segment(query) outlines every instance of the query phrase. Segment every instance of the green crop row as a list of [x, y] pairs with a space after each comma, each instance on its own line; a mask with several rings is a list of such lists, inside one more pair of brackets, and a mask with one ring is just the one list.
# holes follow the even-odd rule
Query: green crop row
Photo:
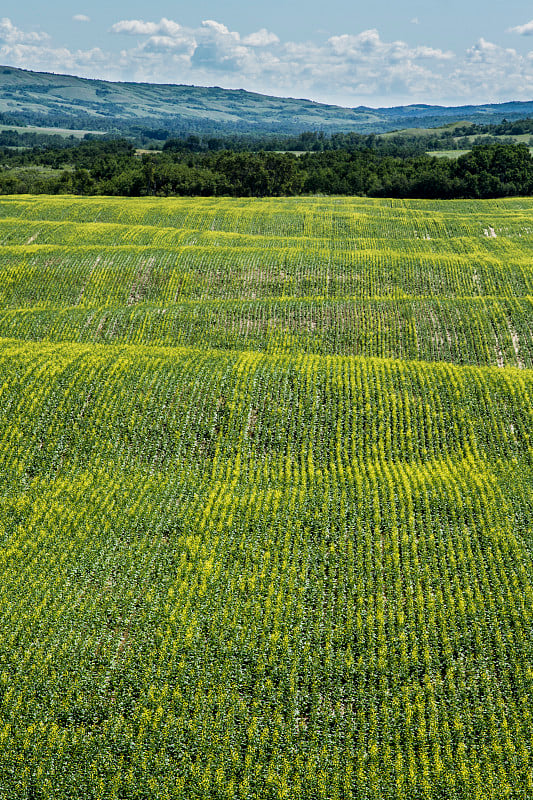
[[[529, 201], [431, 203], [335, 199], [249, 201], [47, 198], [5, 199], [0, 208], [0, 338], [0, 796], [13, 800], [453, 800], [523, 800], [533, 795], [533, 352]], [[341, 237], [356, 212], [377, 241], [374, 248]], [[153, 242], [125, 244], [135, 225], [154, 227]], [[431, 240], [409, 238], [417, 220], [436, 234]], [[458, 232], [455, 251], [438, 233], [444, 226]], [[496, 231], [496, 238], [473, 232], [478, 222]]]

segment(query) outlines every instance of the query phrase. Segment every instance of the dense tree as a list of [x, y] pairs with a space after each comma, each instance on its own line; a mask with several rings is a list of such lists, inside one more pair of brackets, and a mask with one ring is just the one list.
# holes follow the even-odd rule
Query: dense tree
[[426, 154], [401, 155], [392, 148], [380, 147], [378, 139], [349, 134], [327, 137], [302, 133], [301, 142], [314, 149], [300, 154], [267, 150], [254, 151], [228, 148], [223, 141], [190, 136], [180, 144], [171, 140], [162, 152], [137, 154], [133, 145], [125, 140], [85, 140], [68, 146], [52, 144], [25, 149], [7, 146], [0, 150], [0, 193], [32, 192], [106, 194], [132, 196], [155, 195], [276, 196], [312, 193], [431, 198], [466, 197], [480, 198], [533, 194], [533, 161], [527, 145], [493, 144], [477, 146], [456, 160], [436, 158]]

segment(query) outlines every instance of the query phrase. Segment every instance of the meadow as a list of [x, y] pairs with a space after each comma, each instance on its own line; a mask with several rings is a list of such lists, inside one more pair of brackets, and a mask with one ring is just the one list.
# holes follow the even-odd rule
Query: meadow
[[252, 200], [16, 196], [0, 202], [0, 796], [13, 800], [161, 800], [197, 798], [263, 800], [516, 800], [533, 797], [533, 313], [533, 200], [419, 201], [322, 198]]

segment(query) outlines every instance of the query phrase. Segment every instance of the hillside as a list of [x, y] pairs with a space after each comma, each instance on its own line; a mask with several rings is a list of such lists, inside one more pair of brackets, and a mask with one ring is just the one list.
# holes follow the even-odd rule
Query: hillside
[[402, 201], [353, 198], [249, 199], [26, 197], [3, 197], [0, 206], [0, 542], [0, 673], [2, 790], [10, 800], [184, 798], [270, 800], [459, 800], [522, 800], [533, 795], [532, 700], [533, 536], [532, 527], [533, 333], [532, 200], [464, 201]]
[[113, 130], [133, 125], [166, 127], [170, 130], [263, 131], [288, 132], [304, 130], [379, 132], [408, 127], [431, 127], [459, 119], [472, 121], [499, 122], [505, 117], [509, 119], [533, 116], [533, 102], [451, 108], [420, 105], [392, 108], [345, 108], [299, 99], [271, 97], [242, 90], [230, 90], [214, 87], [120, 83], [28, 71], [5, 66], [0, 68], [0, 122], [16, 124], [22, 122], [44, 125], [54, 124], [93, 129]]

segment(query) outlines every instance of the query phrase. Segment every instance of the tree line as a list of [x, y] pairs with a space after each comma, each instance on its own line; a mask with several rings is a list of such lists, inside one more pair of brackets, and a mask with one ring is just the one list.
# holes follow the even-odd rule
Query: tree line
[[533, 194], [533, 158], [525, 144], [499, 144], [479, 145], [456, 160], [436, 158], [426, 154], [394, 154], [370, 141], [365, 144], [358, 140], [356, 134], [345, 134], [345, 146], [302, 153], [240, 150], [224, 148], [178, 147], [171, 144], [161, 152], [138, 153], [128, 140], [88, 140], [75, 143], [21, 149], [0, 146], [0, 193], [63, 193], [135, 196], [271, 196], [315, 194], [362, 195], [377, 197], [462, 198], [483, 198]]

